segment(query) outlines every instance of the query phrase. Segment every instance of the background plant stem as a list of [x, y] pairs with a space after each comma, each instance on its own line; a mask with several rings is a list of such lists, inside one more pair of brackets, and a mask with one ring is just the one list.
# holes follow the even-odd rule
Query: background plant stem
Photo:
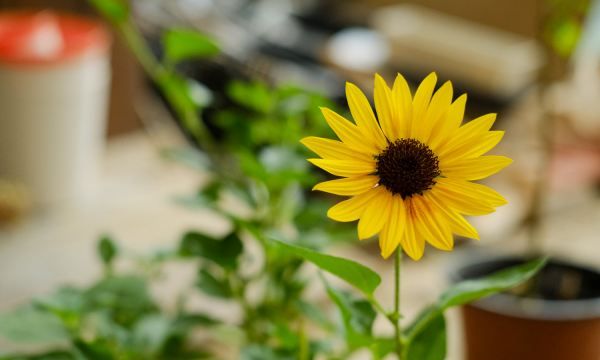
[[400, 245], [396, 251], [395, 262], [395, 290], [394, 307], [394, 311], [393, 315], [395, 331], [396, 351], [399, 360], [403, 360], [402, 345], [402, 331], [400, 321], [400, 276], [401, 270], [402, 250]]
[[551, 164], [554, 147], [553, 141], [554, 139], [555, 117], [547, 107], [543, 98], [546, 92], [545, 86], [541, 86], [538, 96], [541, 110], [537, 123], [538, 134], [540, 143], [540, 158], [533, 185], [533, 191], [531, 199], [531, 204], [525, 221], [528, 226], [528, 253], [532, 256], [537, 256], [543, 253], [544, 242], [542, 229], [543, 223], [543, 214], [545, 202], [545, 198], [548, 192], [550, 174], [549, 169]]
[[148, 46], [144, 38], [135, 26], [130, 22], [115, 23], [116, 28], [138, 60], [144, 71], [161, 90], [162, 94], [166, 97], [170, 104], [173, 108], [182, 124], [194, 124], [194, 128], [187, 128], [191, 133], [206, 150], [210, 154], [215, 152], [216, 146], [214, 140], [197, 112], [178, 106], [176, 101], [172, 98], [173, 94], [167, 90], [167, 86], [165, 82], [174, 74], [173, 66], [167, 66], [157, 59]]

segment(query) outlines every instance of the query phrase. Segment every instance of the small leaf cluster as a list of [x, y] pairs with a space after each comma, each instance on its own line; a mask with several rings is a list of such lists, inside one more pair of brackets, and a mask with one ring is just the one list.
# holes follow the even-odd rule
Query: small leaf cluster
[[182, 345], [186, 336], [194, 326], [214, 324], [213, 320], [203, 314], [170, 314], [161, 310], [150, 294], [148, 279], [136, 274], [124, 274], [120, 275], [106, 275], [88, 288], [64, 287], [48, 296], [35, 299], [29, 304], [21, 307], [12, 312], [0, 315], [0, 335], [11, 344], [28, 344], [39, 351], [22, 354], [0, 354], [1, 359], [155, 359], [192, 358], [197, 359], [208, 358], [206, 352], [201, 349], [186, 348]]

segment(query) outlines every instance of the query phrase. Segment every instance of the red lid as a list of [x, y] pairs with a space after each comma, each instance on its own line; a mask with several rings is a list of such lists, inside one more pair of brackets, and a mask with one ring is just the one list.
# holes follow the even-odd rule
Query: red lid
[[45, 64], [59, 62], [79, 56], [92, 51], [105, 51], [109, 43], [109, 36], [105, 28], [98, 22], [82, 17], [49, 11], [39, 12], [14, 12], [0, 13], [0, 62], [23, 64]]

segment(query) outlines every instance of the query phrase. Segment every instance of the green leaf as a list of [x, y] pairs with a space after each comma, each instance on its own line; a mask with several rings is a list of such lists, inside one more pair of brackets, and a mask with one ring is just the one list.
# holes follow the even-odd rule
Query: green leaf
[[194, 59], [198, 59], [210, 57], [217, 55], [220, 51], [218, 44], [211, 38], [196, 31], [184, 29], [169, 29], [163, 36], [163, 42], [166, 62], [172, 64], [185, 60]]
[[254, 121], [248, 115], [244, 109], [234, 107], [224, 109], [217, 112], [211, 121], [216, 125], [226, 138], [228, 144], [232, 149], [243, 148], [250, 149], [258, 144], [257, 139], [252, 138], [251, 129], [254, 125]]
[[[133, 321], [125, 327], [117, 323], [119, 313], [103, 309], [90, 309], [90, 311], [86, 313], [84, 325], [86, 329], [93, 329], [95, 336], [90, 339], [79, 339], [90, 346], [90, 349], [102, 350], [105, 346], [107, 341], [122, 344], [130, 342], [131, 336], [131, 330], [130, 328], [136, 320]], [[144, 315], [140, 315], [139, 319]], [[85, 344], [81, 346], [85, 347]]]
[[496, 293], [508, 290], [532, 278], [547, 262], [547, 257], [509, 268], [479, 279], [462, 281], [454, 285], [444, 292], [436, 303], [423, 311], [405, 331], [407, 339], [406, 348], [409, 352], [413, 342], [425, 331], [430, 328], [432, 322], [440, 322], [439, 318], [446, 309], [455, 306], [463, 305]]
[[356, 299], [349, 293], [340, 291], [330, 286], [323, 278], [327, 291], [329, 296], [339, 309], [341, 315], [348, 346], [352, 349], [355, 349], [366, 346], [371, 346], [373, 342], [372, 331], [372, 326], [376, 316], [376, 313], [368, 301], [361, 299]]
[[551, 44], [556, 53], [564, 57], [569, 57], [575, 49], [581, 35], [581, 24], [579, 19], [561, 19], [555, 26], [551, 39]]
[[263, 345], [253, 344], [249, 344], [241, 349], [239, 359], [242, 360], [293, 360], [297, 359], [297, 354], [292, 354], [287, 352], [283, 350], [274, 349], [270, 347]]
[[284, 188], [278, 200], [279, 200], [275, 206], [276, 213], [278, 214], [278, 220], [282, 223], [291, 222], [293, 219], [301, 210], [305, 205], [303, 189], [297, 182], [290, 182], [289, 185]]
[[20, 355], [4, 355], [0, 353], [0, 360], [83, 360], [70, 352], [62, 350], [55, 350], [33, 355], [24, 356]]
[[385, 358], [389, 354], [395, 352], [396, 346], [396, 340], [392, 337], [385, 337], [383, 338], [375, 338], [373, 342], [369, 348], [371, 351], [374, 360], [379, 360]]
[[198, 353], [198, 349], [193, 349], [189, 347], [190, 338], [195, 332], [195, 330], [202, 328], [203, 331], [212, 331], [215, 325], [220, 324], [220, 321], [202, 313], [182, 313], [176, 317], [171, 326], [169, 335], [164, 344], [161, 350], [161, 356], [153, 357], [160, 359], [190, 359], [188, 360], [209, 358], [214, 360], [215, 357], [206, 352]]
[[88, 342], [82, 339], [77, 339], [73, 344], [78, 352], [80, 353], [80, 359], [101, 360], [115, 360], [111, 350], [112, 346], [105, 341], [99, 340], [95, 340]]
[[110, 266], [112, 263], [118, 252], [117, 247], [114, 242], [108, 235], [103, 235], [98, 243], [98, 253], [101, 259], [105, 266]]
[[84, 293], [82, 290], [71, 287], [64, 287], [59, 289], [51, 295], [40, 298], [34, 299], [32, 303], [37, 307], [53, 314], [59, 318], [65, 328], [72, 330], [76, 329], [79, 327], [81, 319], [84, 314], [85, 298]]
[[197, 285], [203, 292], [209, 295], [222, 298], [230, 298], [232, 295], [232, 291], [230, 286], [228, 282], [224, 278], [218, 277], [212, 273], [206, 268], [203, 268], [198, 271]]
[[70, 336], [68, 332], [61, 322], [58, 317], [47, 311], [30, 306], [24, 306], [10, 313], [0, 314], [0, 336], [15, 342], [32, 343], [53, 343], [70, 340]]
[[370, 269], [354, 261], [321, 253], [310, 249], [275, 240], [274, 241], [275, 244], [288, 253], [302, 258], [316, 265], [321, 269], [330, 273], [342, 279], [368, 295], [372, 295], [374, 291], [380, 283], [381, 279], [379, 275]]
[[260, 151], [258, 158], [265, 174], [267, 175], [265, 179], [271, 187], [283, 188], [289, 186], [289, 184], [296, 181], [303, 182], [311, 178], [308, 172], [308, 163], [305, 157], [294, 151], [288, 147], [276, 146], [269, 146]]
[[186, 329], [196, 326], [203, 326], [207, 327], [216, 325], [222, 322], [210, 316], [205, 314], [199, 313], [187, 313], [179, 316], [175, 321], [175, 327], [179, 328]]
[[33, 302], [35, 305], [49, 311], [59, 314], [69, 314], [82, 312], [85, 300], [83, 291], [73, 287], [62, 287], [52, 294], [51, 295], [36, 299]]
[[156, 310], [156, 306], [150, 296], [147, 284], [145, 279], [137, 276], [115, 276], [104, 279], [86, 291], [85, 296], [88, 310], [100, 310], [109, 314], [113, 321], [122, 326], [128, 327], [132, 325], [140, 318], [146, 314]]
[[259, 345], [248, 345], [241, 349], [239, 358], [242, 360], [277, 360], [277, 357], [274, 351], [268, 347]]
[[205, 199], [214, 203], [218, 201], [223, 185], [224, 184], [220, 181], [214, 181], [204, 186], [201, 190], [199, 194], [200, 195], [205, 198]]
[[104, 17], [110, 21], [117, 23], [123, 22], [127, 20], [129, 16], [129, 8], [126, 2], [122, 0], [89, 0], [90, 4]]
[[252, 152], [247, 149], [240, 149], [236, 155], [239, 162], [242, 170], [246, 176], [264, 181], [268, 178], [268, 174], [261, 163], [258, 160], [256, 155]]
[[278, 340], [278, 344], [279, 342], [283, 348], [293, 349], [297, 349], [300, 341], [297, 331], [290, 328], [290, 325], [285, 322], [276, 322], [273, 327], [273, 329], [270, 333], [271, 337]]
[[454, 285], [442, 294], [437, 304], [439, 309], [444, 310], [450, 307], [466, 304], [471, 302], [496, 293], [510, 289], [526, 281], [534, 276], [547, 263], [547, 258], [542, 258], [517, 266], [512, 267], [495, 273], [491, 275], [478, 279], [462, 281]]
[[299, 311], [305, 316], [312, 321], [317, 324], [321, 327], [327, 330], [333, 330], [333, 325], [322, 310], [311, 302], [308, 302], [301, 299], [297, 299], [295, 304]]
[[274, 97], [268, 86], [264, 83], [256, 81], [254, 82], [249, 82], [233, 81], [228, 86], [227, 93], [232, 100], [241, 105], [262, 114], [266, 114], [270, 112], [274, 104]]
[[444, 315], [440, 313], [434, 318], [411, 340], [410, 345], [407, 349], [405, 359], [408, 360], [444, 360], [446, 356], [446, 325]]
[[188, 232], [183, 237], [180, 243], [179, 250], [179, 254], [183, 256], [194, 256], [201, 257], [214, 263], [224, 268], [233, 269], [237, 267], [238, 261], [238, 257], [243, 253], [243, 245], [241, 240], [236, 233], [231, 233], [223, 239], [219, 240], [196, 232]]
[[[269, 195], [269, 190], [264, 183], [255, 181], [248, 181], [243, 184], [227, 184], [224, 189], [224, 192], [231, 195], [240, 200], [250, 209], [256, 209], [268, 203], [270, 194]], [[237, 218], [235, 214], [230, 214]]]
[[161, 349], [170, 334], [172, 322], [162, 314], [150, 314], [139, 320], [135, 325], [133, 329], [133, 341], [136, 347], [141, 350], [150, 357], [154, 357], [155, 353]]

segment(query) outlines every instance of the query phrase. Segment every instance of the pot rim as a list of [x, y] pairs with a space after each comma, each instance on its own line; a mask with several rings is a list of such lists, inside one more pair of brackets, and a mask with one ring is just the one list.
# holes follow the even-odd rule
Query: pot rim
[[[525, 298], [505, 293], [501, 293], [481, 299], [469, 304], [471, 306], [506, 316], [543, 321], [574, 321], [591, 320], [600, 318], [600, 297], [588, 299], [566, 300], [550, 300], [535, 298]], [[471, 253], [472, 256], [466, 256], [461, 260], [470, 259], [476, 259], [453, 264], [449, 273], [450, 282], [455, 283], [465, 278], [459, 272], [471, 266], [492, 262], [522, 260], [527, 258], [522, 255], [488, 255], [476, 254]], [[582, 265], [569, 260], [554, 257], [549, 260], [600, 274], [599, 270], [590, 266]]]

